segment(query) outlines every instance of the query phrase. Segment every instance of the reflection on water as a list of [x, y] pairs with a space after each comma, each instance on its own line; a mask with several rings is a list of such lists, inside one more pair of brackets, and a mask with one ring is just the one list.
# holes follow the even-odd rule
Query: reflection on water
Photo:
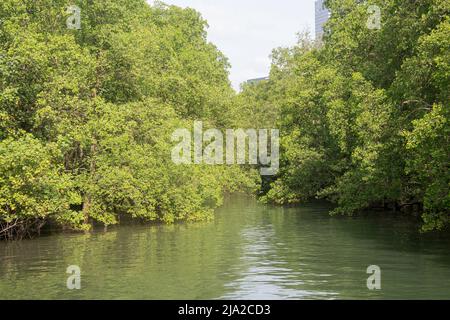
[[240, 259], [242, 264], [240, 267], [240, 277], [226, 285], [227, 288], [232, 288], [231, 292], [220, 298], [227, 299], [259, 299], [263, 300], [267, 299], [271, 300], [280, 299], [302, 299], [313, 296], [322, 296], [326, 297], [330, 293], [317, 291], [317, 292], [306, 291], [301, 289], [304, 284], [301, 272], [288, 267], [288, 263], [283, 258], [278, 255], [279, 248], [283, 247], [284, 243], [278, 243], [272, 244], [272, 240], [276, 238], [275, 232], [270, 225], [262, 227], [250, 227], [242, 231], [243, 248], [243, 253]]
[[[253, 199], [242, 196], [232, 196], [217, 213], [215, 221], [207, 223], [160, 226], [129, 225], [116, 227], [108, 232], [96, 232], [89, 234], [56, 234], [29, 241], [0, 244], [0, 299], [34, 298], [39, 299], [349, 299], [450, 298], [450, 237], [446, 235], [421, 235], [413, 221], [401, 216], [395, 217], [374, 213], [366, 217], [351, 218], [328, 217], [326, 204], [313, 204], [287, 209], [262, 206]], [[382, 272], [382, 291], [369, 291], [366, 286], [368, 265], [380, 265]], [[81, 269], [81, 290], [69, 291], [66, 287], [66, 267], [77, 264]]]

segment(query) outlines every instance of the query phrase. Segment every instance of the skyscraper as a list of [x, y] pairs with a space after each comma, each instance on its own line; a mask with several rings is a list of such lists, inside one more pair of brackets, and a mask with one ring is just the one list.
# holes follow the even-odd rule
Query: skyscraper
[[330, 16], [330, 12], [324, 5], [324, 0], [316, 0], [315, 5], [315, 36], [316, 40], [318, 40], [322, 39], [323, 33], [324, 33], [323, 28], [324, 25], [328, 20]]
[[269, 80], [269, 77], [264, 77], [260, 78], [257, 78], [248, 80], [247, 83], [250, 84], [255, 84], [259, 83], [263, 81]]

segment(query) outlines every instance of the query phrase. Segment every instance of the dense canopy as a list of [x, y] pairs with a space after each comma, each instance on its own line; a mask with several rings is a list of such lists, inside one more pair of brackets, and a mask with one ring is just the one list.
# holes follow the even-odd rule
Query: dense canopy
[[[261, 121], [279, 126], [282, 134], [281, 174], [265, 187], [264, 201], [282, 204], [297, 203], [315, 197], [330, 199], [338, 204], [333, 213], [351, 215], [365, 209], [376, 207], [422, 214], [424, 230], [442, 229], [450, 222], [450, 2], [446, 0], [401, 1], [397, 0], [364, 1], [342, 0], [330, 0], [325, 4], [331, 9], [331, 19], [327, 24], [323, 43], [315, 43], [306, 35], [300, 35], [298, 45], [292, 48], [282, 48], [274, 51], [270, 80], [259, 84], [246, 86], [239, 98], [245, 108], [261, 109]], [[371, 12], [368, 5], [378, 5], [381, 13], [381, 28], [367, 28]]]
[[[47, 222], [67, 229], [87, 230], [95, 223], [109, 225], [117, 223], [123, 214], [149, 221], [175, 222], [209, 219], [214, 208], [221, 204], [223, 192], [242, 187], [254, 188], [259, 177], [238, 167], [212, 166], [176, 166], [171, 160], [171, 133], [178, 128], [192, 127], [192, 120], [203, 120], [207, 125], [220, 128], [234, 126], [236, 117], [232, 102], [233, 92], [228, 79], [228, 61], [206, 38], [206, 23], [197, 11], [157, 3], [151, 7], [143, 0], [70, 1], [66, 0], [3, 0], [0, 6], [0, 237], [20, 237], [37, 232]], [[74, 18], [68, 7], [75, 3], [80, 9], [80, 28], [69, 28]]]
[[[18, 238], [38, 233], [45, 224], [69, 230], [90, 230], [94, 224], [111, 225], [128, 216], [145, 221], [173, 222], [211, 219], [214, 208], [221, 204], [224, 192], [241, 189], [260, 190], [262, 201], [278, 204], [294, 204], [313, 198], [324, 198], [337, 203], [333, 213], [350, 215], [375, 207], [418, 214], [422, 217], [424, 231], [444, 229], [450, 221], [450, 0], [376, 0], [372, 1], [328, 0], [326, 4], [333, 14], [326, 26], [323, 42], [311, 40], [307, 34], [301, 34], [296, 47], [274, 49], [270, 80], [245, 85], [237, 96], [228, 79], [229, 61], [206, 37], [207, 23], [196, 10], [166, 5], [160, 2], [150, 5], [144, 0], [2, 0], [0, 4], [0, 238]], [[171, 159], [171, 134], [178, 128], [192, 128], [194, 121], [202, 121], [205, 127], [223, 129], [228, 128], [279, 129], [281, 135], [280, 170], [277, 176], [260, 178], [257, 171], [247, 166], [211, 165], [176, 165]], [[380, 6], [381, 28], [368, 28], [372, 5]], [[67, 8], [72, 5], [80, 7], [80, 26], [71, 29], [75, 13]]]

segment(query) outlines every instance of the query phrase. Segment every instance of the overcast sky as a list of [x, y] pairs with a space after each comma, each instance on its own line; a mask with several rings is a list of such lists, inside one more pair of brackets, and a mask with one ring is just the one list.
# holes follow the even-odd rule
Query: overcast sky
[[[314, 0], [166, 0], [162, 2], [183, 7], [190, 7], [198, 10], [209, 23], [208, 39], [216, 45], [229, 59], [232, 66], [230, 73], [230, 79], [235, 89], [239, 89], [239, 84], [249, 79], [268, 76], [270, 68], [270, 56], [272, 49], [281, 46], [289, 46], [296, 43], [296, 32], [308, 30], [313, 34], [314, 30]], [[154, 1], [148, 0], [149, 4]]]

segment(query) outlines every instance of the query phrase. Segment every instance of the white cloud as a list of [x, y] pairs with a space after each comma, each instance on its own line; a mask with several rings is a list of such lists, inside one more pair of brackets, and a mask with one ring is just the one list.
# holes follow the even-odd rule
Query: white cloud
[[165, 3], [197, 9], [207, 21], [210, 27], [208, 31], [208, 39], [216, 45], [229, 59], [232, 66], [230, 77], [234, 88], [239, 89], [239, 84], [249, 79], [267, 76], [270, 70], [270, 61], [269, 57], [273, 49], [280, 46], [290, 46], [296, 42], [296, 33], [306, 29], [313, 31], [314, 21], [314, 0], [166, 0]]

